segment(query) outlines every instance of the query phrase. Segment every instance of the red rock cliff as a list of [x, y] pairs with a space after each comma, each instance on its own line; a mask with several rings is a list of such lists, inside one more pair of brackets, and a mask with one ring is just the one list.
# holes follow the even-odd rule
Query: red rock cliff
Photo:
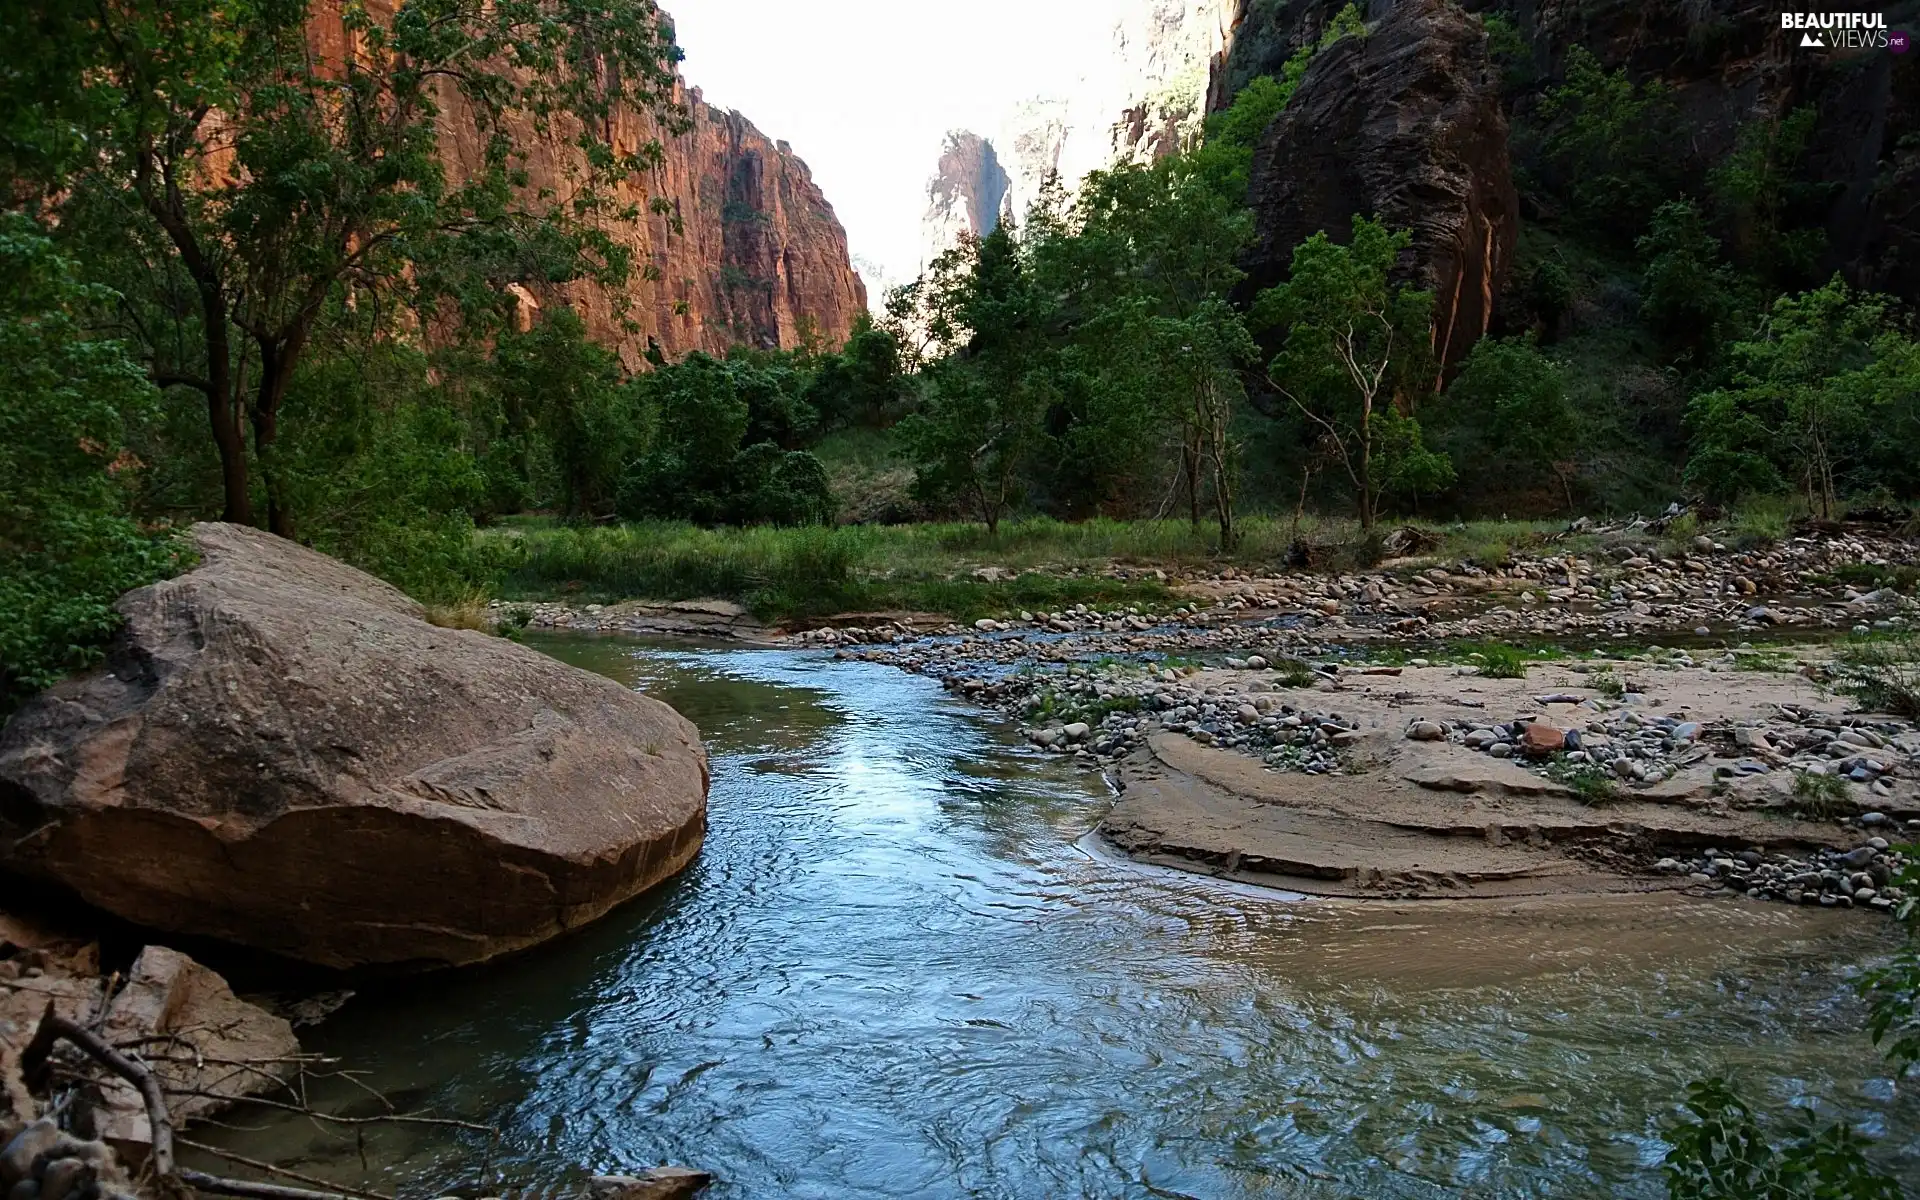
[[[658, 136], [666, 153], [659, 169], [627, 178], [615, 191], [616, 208], [637, 207], [642, 217], [610, 226], [614, 237], [633, 251], [634, 274], [617, 296], [590, 282], [552, 285], [526, 280], [510, 286], [525, 306], [567, 304], [581, 313], [595, 338], [616, 349], [629, 368], [640, 365], [651, 337], [671, 359], [695, 350], [721, 352], [734, 345], [790, 349], [811, 338], [838, 347], [866, 305], [865, 288], [850, 262], [846, 233], [805, 164], [784, 141], [771, 140], [741, 114], [707, 105], [699, 89], [680, 84], [674, 92], [692, 121], [681, 136], [667, 136], [652, 114], [620, 109], [609, 120], [603, 135], [629, 152]], [[571, 191], [581, 157], [563, 129], [542, 137], [525, 125], [515, 131], [532, 190], [547, 189], [564, 199]], [[444, 96], [440, 145], [455, 177], [477, 168], [484, 145], [472, 113], [458, 96]], [[337, 0], [314, 0], [311, 33], [316, 54], [343, 58], [349, 45]], [[678, 221], [649, 210], [655, 196], [668, 200]]]

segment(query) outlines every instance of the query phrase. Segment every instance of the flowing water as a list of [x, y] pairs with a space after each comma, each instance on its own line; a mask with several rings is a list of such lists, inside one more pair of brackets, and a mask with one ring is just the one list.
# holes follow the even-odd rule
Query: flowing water
[[1920, 1101], [1890, 1080], [1866, 1038], [1844, 974], [1888, 945], [1883, 921], [1736, 901], [1616, 899], [1550, 904], [1342, 905], [1241, 888], [1106, 857], [1087, 836], [1109, 801], [1102, 781], [1029, 749], [927, 680], [883, 667], [794, 652], [654, 648], [628, 641], [546, 637], [539, 648], [658, 695], [699, 724], [712, 754], [711, 826], [704, 853], [682, 877], [573, 938], [497, 965], [367, 990], [305, 1040], [366, 1074], [315, 1091], [340, 1113], [377, 1111], [362, 1082], [395, 1102], [499, 1127], [501, 1143], [432, 1126], [340, 1127], [253, 1114], [223, 1144], [337, 1181], [419, 1195], [550, 1189], [567, 1176], [674, 1161], [713, 1170], [725, 1197], [1040, 1196], [1661, 1196], [1659, 1125], [1693, 1077], [1726, 1071], [1768, 1109], [1809, 1102], [1879, 1138], [1886, 1162], [1920, 1180]]

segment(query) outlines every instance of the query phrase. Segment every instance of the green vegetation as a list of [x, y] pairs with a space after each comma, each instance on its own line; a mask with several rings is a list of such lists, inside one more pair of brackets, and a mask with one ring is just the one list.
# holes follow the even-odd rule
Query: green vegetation
[[87, 335], [87, 309], [110, 302], [112, 296], [76, 281], [74, 268], [25, 217], [0, 213], [0, 616], [0, 719], [25, 697], [96, 659], [120, 619], [111, 604], [121, 593], [170, 573], [177, 554], [164, 534], [144, 532], [128, 515], [130, 478], [140, 465], [124, 450], [124, 426], [155, 404], [155, 393], [121, 344]]
[[1710, 1079], [1689, 1085], [1684, 1114], [1669, 1123], [1665, 1132], [1672, 1145], [1664, 1164], [1671, 1200], [1864, 1200], [1898, 1200], [1903, 1194], [1898, 1182], [1871, 1167], [1863, 1152], [1868, 1143], [1842, 1122], [1821, 1127], [1809, 1116], [1804, 1116], [1783, 1142], [1771, 1141], [1752, 1110], [1724, 1079]]
[[1488, 644], [1467, 652], [1468, 658], [1479, 663], [1481, 675], [1491, 678], [1526, 678], [1529, 657], [1521, 650], [1503, 644]]
[[1547, 767], [1547, 777], [1571, 790], [1579, 803], [1591, 807], [1599, 807], [1619, 801], [1623, 795], [1615, 779], [1609, 771], [1591, 762], [1570, 762], [1563, 756], [1557, 756]]
[[1837, 689], [1870, 711], [1886, 712], [1912, 720], [1920, 720], [1920, 636], [1910, 630], [1885, 635], [1853, 638], [1842, 644], [1835, 653], [1834, 666], [1838, 678]]
[[1853, 815], [1856, 810], [1849, 798], [1846, 782], [1835, 776], [1803, 771], [1796, 774], [1788, 807], [1793, 814], [1809, 820], [1826, 821]]

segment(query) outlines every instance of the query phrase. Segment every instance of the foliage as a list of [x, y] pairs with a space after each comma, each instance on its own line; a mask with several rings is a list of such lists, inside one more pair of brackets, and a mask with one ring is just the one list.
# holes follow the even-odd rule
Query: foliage
[[1834, 661], [1839, 690], [1850, 696], [1866, 710], [1891, 713], [1912, 720], [1920, 720], [1920, 636], [1909, 629], [1885, 635], [1855, 638], [1839, 646]]
[[1827, 240], [1820, 225], [1827, 189], [1802, 178], [1802, 169], [1818, 114], [1812, 106], [1802, 106], [1779, 118], [1762, 118], [1743, 125], [1731, 154], [1709, 173], [1709, 188], [1719, 212], [1729, 228], [1734, 252], [1760, 279], [1773, 288], [1803, 287], [1813, 283], [1812, 269]]
[[1561, 188], [1575, 212], [1597, 230], [1630, 229], [1633, 215], [1648, 213], [1671, 189], [1664, 164], [1671, 158], [1663, 152], [1673, 139], [1674, 112], [1670, 95], [1658, 80], [1637, 86], [1623, 68], [1607, 73], [1589, 50], [1576, 45], [1567, 52], [1563, 83], [1545, 92], [1539, 113], [1548, 130], [1544, 148], [1544, 159], [1557, 173]]
[[1622, 798], [1621, 790], [1610, 772], [1590, 761], [1570, 762], [1562, 755], [1550, 763], [1547, 770], [1548, 777], [1568, 788], [1579, 803], [1591, 807], [1597, 807], [1616, 802]]
[[1509, 487], [1515, 482], [1555, 482], [1567, 495], [1568, 508], [1572, 507], [1570, 468], [1576, 449], [1576, 426], [1560, 365], [1541, 353], [1531, 335], [1522, 338], [1484, 339], [1475, 346], [1445, 394], [1444, 415], [1450, 425], [1465, 435], [1468, 453], [1455, 454], [1456, 461], [1481, 463], [1483, 472], [1499, 475]]
[[28, 217], [0, 213], [0, 717], [33, 692], [100, 658], [104, 643], [120, 622], [112, 603], [123, 592], [169, 574], [178, 566], [178, 550], [165, 535], [144, 532], [127, 516], [128, 480], [141, 465], [122, 451], [124, 425], [154, 407], [154, 391], [121, 343], [92, 337], [85, 328], [85, 310], [112, 300], [102, 289], [78, 282], [74, 267]]
[[1891, 474], [1903, 484], [1907, 477], [1890, 443], [1920, 420], [1920, 351], [1912, 339], [1892, 328], [1886, 298], [1854, 292], [1837, 277], [1819, 289], [1776, 301], [1756, 337], [1731, 346], [1732, 371], [1728, 385], [1694, 397], [1686, 416], [1695, 440], [1686, 478], [1713, 499], [1725, 500], [1778, 488], [1787, 479], [1795, 479], [1811, 508], [1823, 517], [1834, 515], [1844, 485]]
[[1710, 1079], [1690, 1085], [1684, 1111], [1663, 1130], [1671, 1145], [1663, 1166], [1672, 1200], [1900, 1200], [1900, 1184], [1869, 1165], [1862, 1152], [1865, 1142], [1842, 1122], [1820, 1127], [1809, 1117], [1782, 1143], [1771, 1142], [1750, 1108], [1724, 1079]]
[[1502, 644], [1495, 643], [1482, 646], [1469, 655], [1480, 662], [1479, 672], [1483, 677], [1520, 679], [1526, 677], [1528, 658], [1524, 651]]
[[1856, 810], [1849, 799], [1847, 783], [1836, 776], [1801, 770], [1795, 777], [1788, 808], [1796, 815], [1809, 820], [1826, 821], [1853, 814]]
[[[554, 462], [560, 511], [571, 518], [610, 516], [626, 463], [644, 451], [652, 436], [650, 415], [631, 391], [613, 354], [587, 338], [584, 323], [571, 309], [558, 308], [523, 332], [505, 331], [498, 338], [493, 359], [493, 382], [502, 404], [504, 425], [522, 456], [532, 432]], [[531, 465], [521, 461], [523, 495], [531, 490]]]
[[[406, 304], [432, 318], [445, 301], [461, 314], [504, 311], [510, 281], [546, 283], [587, 275], [618, 282], [631, 264], [601, 223], [635, 218], [633, 206], [613, 203], [611, 186], [658, 162], [661, 146], [615, 147], [605, 117], [619, 106], [658, 113], [677, 130], [671, 33], [650, 0], [545, 0], [479, 5], [457, 0], [417, 0], [387, 12], [352, 4], [342, 8], [343, 55], [309, 45], [309, 5], [301, 0], [127, 0], [69, 27], [85, 88], [88, 148], [59, 196], [62, 236], [87, 245], [125, 297], [120, 313], [157, 383], [202, 394], [221, 463], [226, 518], [251, 523], [255, 502], [250, 474], [258, 468], [269, 528], [286, 535], [295, 528], [280, 444], [284, 402], [305, 354], [343, 314]], [[527, 189], [514, 132], [567, 135], [583, 153], [566, 197]], [[455, 123], [476, 129], [480, 143], [456, 181], [448, 178], [439, 133]]]
[[1351, 483], [1362, 528], [1372, 530], [1386, 494], [1437, 491], [1453, 479], [1451, 462], [1425, 447], [1417, 420], [1406, 413], [1427, 377], [1426, 333], [1432, 298], [1427, 293], [1391, 284], [1390, 276], [1399, 253], [1409, 245], [1411, 237], [1356, 214], [1350, 244], [1341, 245], [1319, 232], [1295, 249], [1289, 281], [1261, 293], [1254, 306], [1254, 321], [1277, 331], [1281, 349], [1268, 365], [1267, 380], [1291, 405], [1325, 447], [1325, 457], [1341, 465]]
[[1687, 199], [1663, 203], [1653, 214], [1648, 233], [1637, 239], [1636, 246], [1644, 262], [1641, 314], [1665, 344], [1703, 358], [1723, 341], [1738, 308], [1738, 282], [1723, 259], [1719, 241], [1708, 231], [1696, 205]]

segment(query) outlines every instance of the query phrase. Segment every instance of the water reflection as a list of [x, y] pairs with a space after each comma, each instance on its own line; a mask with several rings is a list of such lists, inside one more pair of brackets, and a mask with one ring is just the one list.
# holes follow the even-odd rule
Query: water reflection
[[1691, 1077], [1727, 1069], [1773, 1100], [1833, 1096], [1908, 1169], [1920, 1173], [1920, 1106], [1883, 1078], [1838, 973], [1880, 945], [1877, 924], [1758, 905], [1634, 900], [1394, 909], [1284, 900], [1091, 854], [1077, 844], [1108, 803], [1100, 782], [1025, 749], [923, 680], [875, 666], [780, 652], [646, 649], [613, 640], [547, 639], [542, 649], [655, 693], [700, 723], [713, 755], [712, 827], [706, 851], [684, 877], [572, 939], [491, 968], [400, 985], [352, 1004], [312, 1040], [369, 1073], [365, 1082], [504, 1131], [495, 1180], [478, 1179], [473, 1147], [432, 1128], [377, 1132], [364, 1143], [293, 1121], [230, 1137], [242, 1154], [303, 1154], [306, 1171], [428, 1193], [457, 1181], [490, 1194], [569, 1173], [677, 1161], [714, 1169], [727, 1196], [1659, 1196], [1657, 1122]]

